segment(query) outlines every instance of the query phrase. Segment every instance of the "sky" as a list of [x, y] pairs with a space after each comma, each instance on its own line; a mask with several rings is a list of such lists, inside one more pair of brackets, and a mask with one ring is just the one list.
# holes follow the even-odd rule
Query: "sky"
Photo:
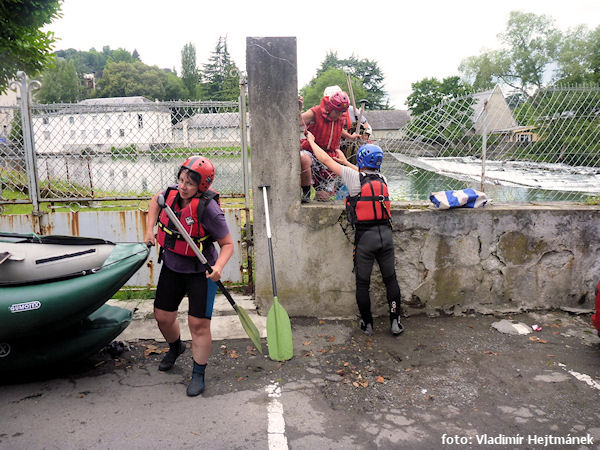
[[384, 76], [384, 90], [388, 93], [391, 105], [398, 109], [406, 109], [405, 101], [413, 83], [429, 77], [440, 79], [459, 74], [458, 67], [463, 59], [480, 54], [484, 50], [500, 49], [498, 34], [505, 31], [510, 12], [517, 11], [550, 16], [559, 30], [566, 31], [582, 24], [593, 30], [600, 24], [600, 0], [503, 0], [492, 2], [477, 0], [416, 0], [403, 2], [346, 0], [342, 2], [319, 2], [308, 0], [296, 4], [283, 0], [223, 0], [212, 2], [205, 0], [179, 0], [168, 2], [161, 0], [64, 0], [62, 7], [63, 17], [44, 27], [44, 31], [53, 31], [57, 39], [55, 50], [71, 48], [86, 51], [92, 48], [101, 51], [103, 46], [136, 50], [145, 64], [181, 71], [181, 50], [186, 43], [194, 43], [200, 70], [215, 49], [219, 36], [226, 36], [230, 55], [241, 70], [245, 69], [246, 37], [294, 36], [297, 42], [298, 84], [302, 88], [313, 78], [328, 52], [336, 52], [339, 58], [357, 57], [376, 61]]

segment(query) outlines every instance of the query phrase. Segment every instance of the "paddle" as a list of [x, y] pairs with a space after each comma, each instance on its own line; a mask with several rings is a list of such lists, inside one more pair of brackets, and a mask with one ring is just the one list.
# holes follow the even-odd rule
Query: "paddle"
[[269, 356], [272, 360], [281, 361], [290, 360], [293, 356], [293, 346], [291, 325], [289, 317], [286, 311], [278, 300], [274, 267], [274, 263], [268, 207], [267, 190], [268, 185], [261, 185], [258, 187], [263, 189], [263, 193], [266, 221], [266, 227], [270, 260], [271, 276], [274, 300], [273, 304], [268, 313], [267, 318], [267, 343], [269, 352]]
[[[262, 348], [259, 331], [245, 310], [241, 306], [237, 305], [221, 281], [216, 281], [218, 286], [236, 312], [245, 331], [257, 349], [262, 355]], [[165, 202], [164, 197], [161, 193], [157, 199], [159, 207], [164, 208], [169, 218], [192, 249], [202, 264], [205, 265], [209, 273], [213, 272], [205, 257], [191, 238], [185, 229], [179, 221], [170, 207]]]

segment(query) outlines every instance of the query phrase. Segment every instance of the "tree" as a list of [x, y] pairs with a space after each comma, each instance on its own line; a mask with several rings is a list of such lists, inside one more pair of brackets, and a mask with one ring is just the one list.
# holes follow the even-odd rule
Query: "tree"
[[[346, 91], [348, 90], [346, 74], [342, 70], [330, 67], [327, 71], [322, 72], [309, 83], [300, 90], [300, 94], [304, 97], [304, 111], [320, 103], [325, 88], [329, 86], [337, 85]], [[368, 94], [361, 81], [351, 76], [351, 81], [354, 94], [356, 101], [367, 97]]]
[[[330, 69], [338, 69], [345, 73], [349, 73], [352, 77], [360, 81], [366, 92], [365, 98], [369, 101], [367, 109], [391, 109], [387, 95], [383, 89], [384, 76], [376, 61], [365, 59], [360, 59], [353, 55], [347, 59], [339, 59], [336, 52], [329, 52], [318, 70], [316, 75], [309, 84], [311, 87], [315, 79], [316, 81], [322, 74]], [[346, 90], [348, 89], [346, 80], [339, 86]], [[356, 96], [355, 91], [355, 101], [359, 100]]]
[[579, 165], [596, 167], [600, 166], [600, 144], [597, 112], [600, 101], [600, 93], [596, 87], [565, 88], [558, 86], [554, 86], [536, 91], [527, 101], [514, 110], [514, 115], [518, 122], [534, 126], [541, 139], [528, 145], [527, 153], [528, 157], [538, 161], [551, 162], [559, 162], [571, 165]]
[[562, 38], [557, 60], [558, 69], [556, 70], [557, 82], [563, 84], [571, 84], [596, 83], [600, 83], [600, 26], [591, 32], [586, 26], [581, 25], [566, 33]]
[[457, 76], [452, 76], [444, 79], [441, 82], [435, 78], [426, 78], [418, 82], [411, 84], [412, 91], [408, 96], [406, 102], [409, 109], [413, 115], [418, 115], [422, 114], [443, 102], [455, 98], [460, 98], [473, 92], [471, 86], [464, 82]]
[[103, 77], [99, 80], [98, 84], [100, 88], [100, 97], [118, 97], [143, 96], [151, 100], [158, 99], [164, 99], [166, 95], [167, 74], [156, 66], [148, 66], [138, 61], [132, 63], [122, 62], [108, 62], [104, 70]]
[[177, 76], [176, 74], [169, 71], [170, 72], [165, 72], [167, 77], [165, 89], [165, 96], [164, 100], [182, 100], [186, 98], [187, 94], [187, 89], [182, 79]]
[[42, 85], [40, 89], [36, 94], [36, 99], [41, 103], [70, 103], [78, 101], [80, 97], [80, 85], [73, 61], [69, 61], [62, 59], [58, 59], [54, 67], [47, 68], [42, 74]]
[[119, 47], [118, 49], [111, 51], [107, 58], [106, 62], [126, 62], [130, 63], [136, 61], [136, 58], [128, 51]]
[[483, 91], [491, 89], [497, 84], [497, 78], [495, 75], [495, 63], [492, 59], [495, 55], [490, 52], [477, 56], [471, 56], [462, 61], [458, 69], [465, 77], [465, 79], [471, 82], [472, 86], [475, 91]]
[[471, 128], [473, 111], [472, 106], [474, 102], [470, 86], [463, 81], [457, 76], [451, 76], [440, 81], [434, 78], [427, 78], [412, 84], [412, 92], [407, 98], [407, 104], [411, 112], [415, 117], [409, 123], [405, 130], [408, 139], [417, 139], [422, 141], [447, 147], [460, 142], [466, 136], [466, 131]]
[[218, 100], [222, 101], [231, 100], [237, 100], [240, 94], [239, 87], [239, 70], [232, 59], [228, 51], [226, 37], [219, 37], [214, 51], [209, 59], [209, 63], [204, 65], [202, 73], [203, 84], [202, 87], [203, 97], [212, 100]]
[[185, 44], [181, 52], [182, 76], [183, 83], [187, 91], [187, 95], [184, 97], [191, 99], [196, 97], [196, 89], [199, 82], [199, 71], [196, 64], [196, 48], [192, 42]]
[[54, 41], [54, 36], [52, 32], [43, 32], [39, 29], [54, 19], [60, 17], [60, 0], [12, 0], [0, 2], [0, 93], [5, 91], [10, 80], [15, 78], [17, 71], [24, 70], [29, 76], [33, 76], [40, 72], [54, 60], [51, 52]]
[[561, 37], [561, 33], [554, 27], [553, 21], [549, 16], [514, 11], [510, 13], [506, 31], [498, 35], [504, 49], [485, 52], [478, 57], [470, 57], [463, 61], [459, 68], [470, 82], [476, 83], [478, 88], [483, 86], [487, 88], [498, 82], [504, 83], [527, 94], [533, 89], [538, 89], [543, 86], [544, 76], [549, 66], [554, 62], [558, 52]]

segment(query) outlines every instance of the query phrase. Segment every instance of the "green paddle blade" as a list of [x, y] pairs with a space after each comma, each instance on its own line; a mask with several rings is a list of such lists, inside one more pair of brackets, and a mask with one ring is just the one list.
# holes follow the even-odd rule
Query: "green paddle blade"
[[244, 329], [257, 349], [258, 349], [261, 354], [263, 353], [261, 343], [260, 334], [257, 328], [251, 319], [248, 314], [243, 308], [236, 304], [233, 306]]
[[281, 361], [290, 360], [293, 356], [293, 346], [291, 325], [289, 317], [286, 311], [275, 296], [274, 302], [267, 315], [267, 343], [269, 352], [269, 356], [272, 360]]

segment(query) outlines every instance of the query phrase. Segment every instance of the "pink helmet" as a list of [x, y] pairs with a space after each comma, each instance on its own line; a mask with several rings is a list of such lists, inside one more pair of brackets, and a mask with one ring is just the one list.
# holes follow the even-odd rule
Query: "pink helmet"
[[339, 112], [344, 112], [348, 109], [349, 105], [349, 99], [347, 93], [343, 92], [336, 92], [330, 96], [327, 103], [328, 103], [329, 108], [335, 110]]

